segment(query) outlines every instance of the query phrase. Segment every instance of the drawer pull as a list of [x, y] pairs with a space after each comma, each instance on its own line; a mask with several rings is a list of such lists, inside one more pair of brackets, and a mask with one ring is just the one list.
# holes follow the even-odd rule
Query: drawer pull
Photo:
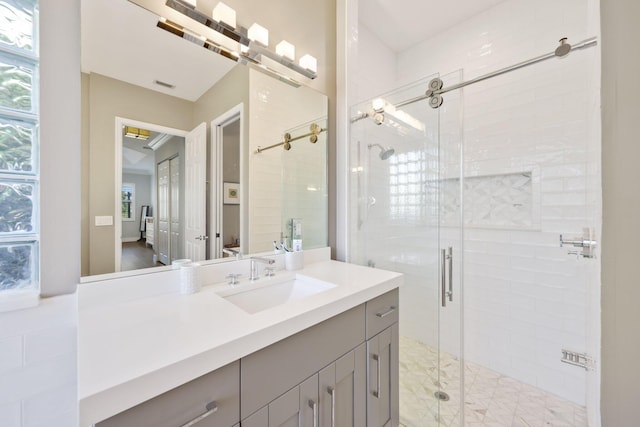
[[394, 306], [390, 306], [389, 310], [386, 311], [381, 313], [376, 313], [376, 316], [380, 318], [383, 318], [393, 313], [396, 309], [396, 307]]
[[331, 398], [331, 427], [335, 427], [335, 403], [336, 405], [335, 389], [332, 387], [327, 387], [327, 392], [330, 394]]
[[190, 427], [194, 425], [204, 419], [216, 412], [217, 412], [218, 408], [218, 407], [215, 402], [211, 402], [206, 405], [206, 407], [207, 411], [192, 420], [181, 426], [182, 427]]
[[316, 402], [310, 399], [308, 403], [311, 408], [312, 408], [313, 420], [313, 427], [317, 427], [318, 414], [317, 413], [318, 406]]

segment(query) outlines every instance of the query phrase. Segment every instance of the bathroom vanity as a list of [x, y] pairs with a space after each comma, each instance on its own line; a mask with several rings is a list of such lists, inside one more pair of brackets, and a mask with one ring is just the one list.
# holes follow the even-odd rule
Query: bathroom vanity
[[[294, 272], [284, 271], [282, 255], [274, 255], [276, 270], [274, 277], [263, 277], [251, 283], [246, 279], [250, 267], [248, 259], [202, 266], [206, 286], [198, 294], [178, 295], [177, 271], [168, 271], [82, 285], [80, 289], [80, 372], [80, 425], [105, 427], [186, 426], [318, 426], [394, 426], [398, 424], [398, 288], [402, 279], [400, 274], [330, 260], [327, 248], [305, 252], [305, 268]], [[282, 301], [269, 298], [284, 286], [318, 289], [313, 293]], [[246, 277], [234, 288], [226, 284], [225, 276], [240, 273]], [[268, 305], [256, 308], [250, 300], [252, 291]], [[109, 285], [114, 296], [105, 299]]]

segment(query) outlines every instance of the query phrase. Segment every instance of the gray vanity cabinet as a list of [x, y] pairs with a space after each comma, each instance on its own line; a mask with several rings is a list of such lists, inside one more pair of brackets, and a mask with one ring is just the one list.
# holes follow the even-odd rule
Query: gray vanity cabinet
[[328, 319], [309, 328], [255, 352], [241, 359], [241, 418], [243, 422], [256, 411], [261, 410], [276, 399], [298, 386], [357, 347], [365, 342], [365, 305], [363, 304]]
[[243, 427], [313, 427], [317, 426], [318, 412], [318, 375], [316, 374], [306, 380], [298, 386], [290, 390], [241, 422]]
[[368, 374], [367, 383], [367, 427], [382, 427], [397, 426], [399, 422], [399, 359], [398, 294], [397, 289], [372, 300], [367, 303], [367, 370]]
[[189, 425], [196, 427], [230, 427], [238, 424], [240, 411], [239, 374], [240, 363], [237, 361], [202, 376], [96, 424], [96, 427], [175, 427]]
[[368, 427], [396, 426], [399, 418], [398, 383], [399, 372], [398, 365], [398, 324], [396, 323], [367, 341], [368, 382], [367, 397]]
[[366, 427], [366, 344], [363, 343], [356, 348], [321, 370], [316, 374], [280, 396], [242, 421], [242, 427], [328, 427], [341, 426]]
[[307, 427], [316, 427], [319, 414], [319, 388], [318, 375], [314, 375], [299, 386], [300, 391], [299, 396], [299, 404], [300, 426]]
[[319, 372], [319, 392], [320, 396], [319, 423], [320, 427], [349, 426], [366, 426], [366, 347], [364, 343], [359, 346]]
[[398, 367], [398, 290], [396, 289], [348, 310], [246, 356], [239, 360], [149, 400], [99, 423], [96, 427], [257, 427], [395, 427], [399, 424]]

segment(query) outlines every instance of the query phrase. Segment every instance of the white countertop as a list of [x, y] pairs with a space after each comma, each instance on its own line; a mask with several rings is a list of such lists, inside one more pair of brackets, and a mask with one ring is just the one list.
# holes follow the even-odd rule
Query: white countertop
[[[402, 279], [401, 274], [333, 261], [320, 261], [295, 272], [277, 270], [275, 280], [298, 274], [336, 284], [336, 287], [308, 297], [253, 314], [249, 314], [216, 294], [217, 286], [205, 286], [199, 293], [184, 295], [174, 292], [127, 298], [120, 296], [114, 301], [98, 303], [90, 288], [79, 291], [79, 388], [80, 426], [85, 427], [109, 417], [318, 323], [399, 286]], [[177, 279], [175, 272], [170, 271], [127, 279], [131, 281], [156, 276], [153, 281]], [[235, 262], [221, 264], [224, 273], [234, 266]], [[88, 302], [83, 304], [84, 294]]]

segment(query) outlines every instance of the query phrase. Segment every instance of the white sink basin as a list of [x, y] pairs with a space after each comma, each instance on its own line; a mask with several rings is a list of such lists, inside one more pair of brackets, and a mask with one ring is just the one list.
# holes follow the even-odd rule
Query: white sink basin
[[320, 293], [335, 287], [335, 284], [330, 283], [302, 276], [296, 276], [288, 279], [268, 278], [262, 278], [253, 283], [245, 283], [233, 288], [226, 289], [218, 292], [218, 295], [250, 314], [256, 313], [291, 301], [297, 300]]

